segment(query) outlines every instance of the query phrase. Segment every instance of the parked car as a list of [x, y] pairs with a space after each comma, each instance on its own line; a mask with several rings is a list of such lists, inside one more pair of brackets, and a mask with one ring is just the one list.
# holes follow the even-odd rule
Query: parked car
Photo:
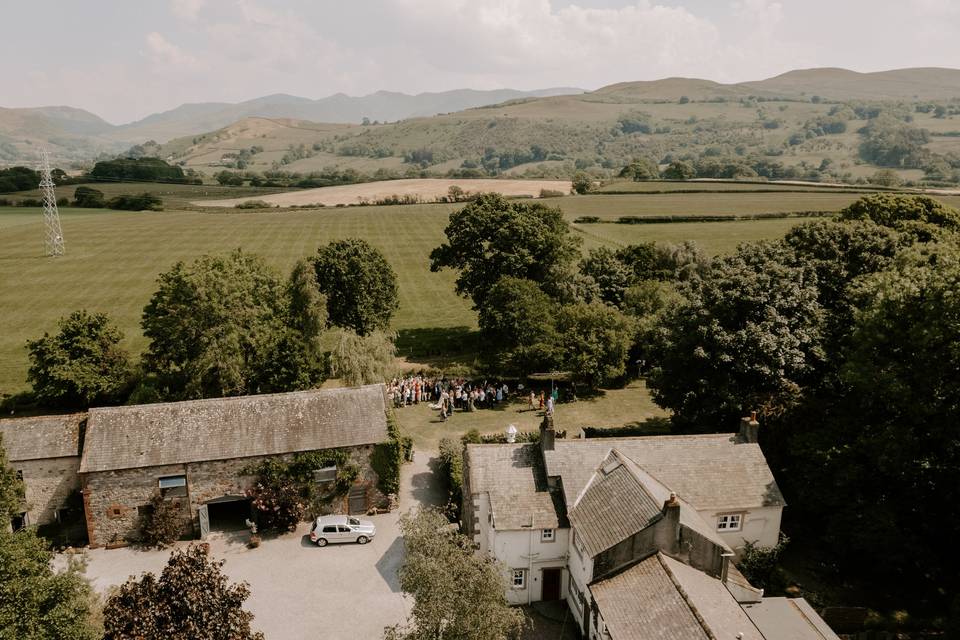
[[339, 515], [328, 515], [319, 517], [315, 520], [311, 528], [310, 539], [320, 547], [333, 543], [355, 542], [359, 544], [366, 544], [376, 535], [376, 527], [371, 521], [363, 520], [353, 516]]

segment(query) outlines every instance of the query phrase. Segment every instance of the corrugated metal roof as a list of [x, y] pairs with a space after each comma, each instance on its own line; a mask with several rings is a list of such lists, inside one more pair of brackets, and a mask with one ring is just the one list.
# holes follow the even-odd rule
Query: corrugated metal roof
[[79, 446], [80, 425], [88, 415], [84, 413], [43, 416], [0, 420], [0, 434], [3, 438], [3, 445], [10, 461], [20, 461], [51, 458], [74, 457], [80, 455]]
[[383, 384], [363, 387], [304, 391], [289, 393], [95, 409], [90, 410], [80, 471], [83, 473], [287, 453], [377, 443], [388, 439]]
[[591, 585], [590, 589], [613, 640], [699, 640], [711, 638], [737, 638], [739, 633], [744, 640], [764, 640], [763, 636], [721, 581], [661, 553], [656, 553], [621, 573]]
[[549, 476], [562, 476], [566, 504], [572, 505], [610, 449], [615, 448], [699, 510], [772, 506], [781, 506], [785, 503], [758, 444], [740, 442], [731, 434], [704, 435], [556, 440], [554, 450], [545, 452], [546, 471]]
[[559, 528], [560, 522], [551, 494], [548, 490], [539, 459], [539, 444], [468, 444], [467, 452], [470, 489], [473, 494], [488, 493], [495, 527], [500, 530]]

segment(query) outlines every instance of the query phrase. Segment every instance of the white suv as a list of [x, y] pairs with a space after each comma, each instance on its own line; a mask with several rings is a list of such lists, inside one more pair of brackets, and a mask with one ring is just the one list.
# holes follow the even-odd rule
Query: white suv
[[376, 527], [372, 522], [351, 516], [339, 515], [329, 515], [317, 518], [311, 527], [310, 539], [321, 547], [331, 543], [338, 543], [355, 542], [359, 544], [366, 544], [376, 535]]

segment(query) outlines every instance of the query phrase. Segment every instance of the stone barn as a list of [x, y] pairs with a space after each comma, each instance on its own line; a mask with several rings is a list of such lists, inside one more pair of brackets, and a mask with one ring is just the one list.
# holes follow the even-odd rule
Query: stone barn
[[79, 499], [80, 482], [78, 474], [83, 426], [87, 414], [69, 414], [0, 420], [0, 433], [10, 464], [25, 485], [25, 502], [20, 513], [10, 523], [15, 530], [28, 525], [41, 527], [47, 537], [57, 540], [71, 537], [69, 529], [73, 524], [82, 523], [82, 504]]
[[[212, 530], [238, 528], [251, 516], [250, 501], [246, 494], [256, 479], [247, 472], [259, 462], [271, 458], [289, 461], [301, 453], [336, 450], [346, 453], [359, 470], [351, 486], [330, 508], [339, 512], [362, 513], [387, 501], [377, 488], [379, 478], [370, 461], [376, 445], [388, 440], [387, 409], [383, 385], [95, 409], [90, 410], [80, 471], [90, 547], [121, 546], [139, 539], [142, 516], [148, 512], [150, 499], [157, 492], [180, 507], [184, 519], [183, 534], [204, 538]], [[337, 469], [333, 467], [313, 471], [318, 483], [335, 479]]]

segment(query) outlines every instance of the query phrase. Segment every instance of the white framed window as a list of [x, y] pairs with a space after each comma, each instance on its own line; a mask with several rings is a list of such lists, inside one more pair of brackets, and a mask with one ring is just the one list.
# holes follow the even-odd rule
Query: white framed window
[[521, 589], [525, 588], [526, 576], [526, 570], [522, 569], [512, 569], [511, 574], [511, 584], [512, 588], [517, 589]]
[[546, 542], [553, 542], [555, 539], [555, 530], [550, 528], [541, 530], [541, 541]]
[[718, 516], [717, 524], [717, 531], [740, 531], [742, 524], [742, 514], [725, 514]]

